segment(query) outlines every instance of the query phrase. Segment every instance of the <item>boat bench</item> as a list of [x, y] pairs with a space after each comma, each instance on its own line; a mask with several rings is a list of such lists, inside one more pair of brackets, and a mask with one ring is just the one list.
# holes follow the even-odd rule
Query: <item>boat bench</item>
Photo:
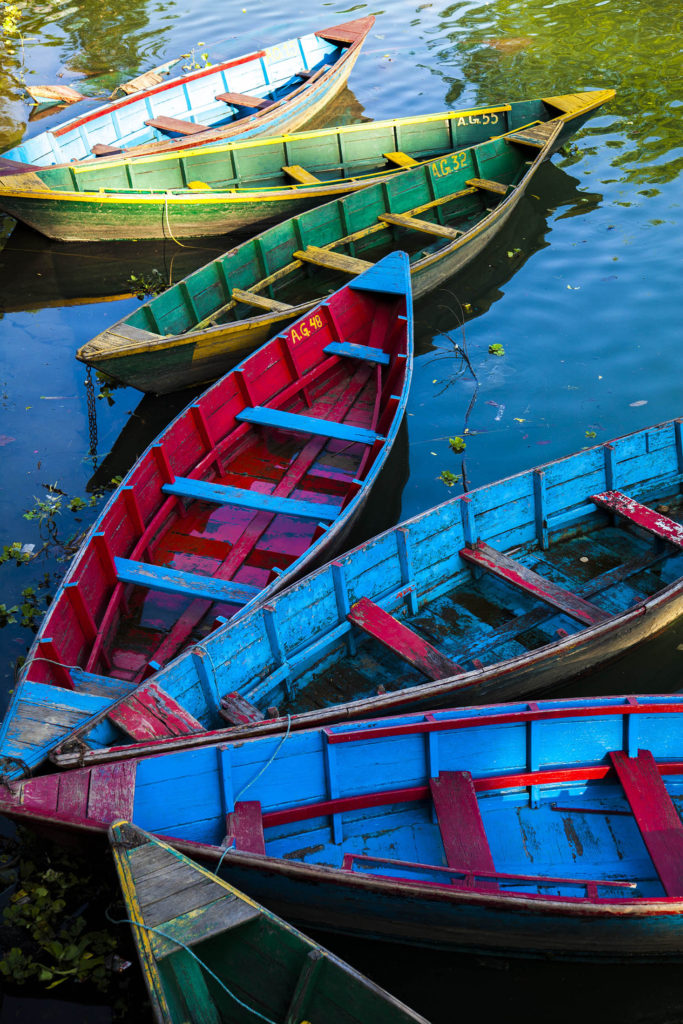
[[291, 304], [281, 302], [258, 293], [233, 287], [231, 294], [231, 299], [266, 311], [281, 312], [285, 312], [293, 307]]
[[91, 149], [91, 153], [97, 157], [122, 154], [123, 150], [122, 148], [97, 142]]
[[354, 443], [371, 444], [378, 440], [385, 440], [382, 436], [371, 430], [353, 425], [273, 409], [266, 407], [247, 407], [235, 416], [238, 421], [250, 423], [254, 425], [301, 432]]
[[234, 840], [235, 849], [241, 852], [265, 855], [265, 845], [262, 814], [260, 801], [237, 801], [234, 810], [226, 815], [227, 834], [226, 839], [226, 845], [230, 845], [231, 841]]
[[683, 548], [683, 525], [637, 502], [621, 492], [615, 490], [611, 490], [591, 496], [591, 500], [599, 507], [623, 517], [654, 536], [677, 546]]
[[391, 651], [415, 667], [430, 679], [437, 680], [464, 673], [464, 668], [449, 659], [407, 626], [367, 598], [362, 598], [352, 606], [347, 616], [348, 620], [377, 640]]
[[354, 358], [377, 364], [386, 366], [390, 364], [390, 355], [379, 348], [346, 342], [331, 342], [322, 350], [326, 354]]
[[263, 511], [275, 514], [285, 514], [307, 519], [330, 521], [336, 520], [340, 510], [337, 506], [320, 503], [303, 501], [261, 493], [236, 487], [206, 482], [189, 478], [178, 477], [171, 483], [163, 485], [162, 489], [164, 493], [208, 502], [221, 505], [228, 504], [257, 511]]
[[257, 109], [263, 109], [277, 102], [271, 99], [266, 99], [250, 95], [230, 92], [225, 92], [215, 95], [216, 100], [222, 101], [229, 105]]
[[164, 737], [188, 735], [203, 731], [203, 725], [190, 714], [156, 683], [148, 682], [139, 687], [125, 700], [114, 706], [109, 712], [107, 718], [136, 741], [146, 741]]
[[650, 750], [639, 749], [637, 757], [630, 757], [622, 751], [611, 751], [609, 755], [649, 854], [667, 896], [683, 898], [683, 823], [663, 782], [659, 770]]
[[553, 583], [501, 552], [480, 541], [473, 548], [466, 547], [460, 550], [460, 557], [469, 562], [545, 602], [586, 625], [596, 625], [610, 618], [610, 614], [592, 603]]
[[209, 130], [209, 126], [167, 116], [161, 116], [144, 121], [146, 125], [157, 129], [165, 133], [172, 133], [186, 136], [200, 133]]
[[[466, 771], [440, 772], [439, 777], [430, 779], [430, 788], [448, 866], [460, 871], [485, 872], [496, 872], [471, 774]], [[485, 879], [477, 882], [477, 887], [498, 892], [498, 883], [492, 879]]]
[[115, 557], [114, 562], [118, 580], [122, 583], [129, 583], [168, 593], [217, 602], [231, 603], [244, 605], [259, 593], [259, 588], [218, 578], [185, 572], [167, 567]]
[[321, 179], [317, 177], [300, 165], [283, 165], [281, 170], [299, 184], [310, 185], [319, 185], [323, 184]]

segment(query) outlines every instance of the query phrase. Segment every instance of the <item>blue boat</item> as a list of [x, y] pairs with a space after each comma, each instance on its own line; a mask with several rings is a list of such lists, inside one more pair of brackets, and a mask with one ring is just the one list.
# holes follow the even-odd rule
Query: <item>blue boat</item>
[[344, 85], [375, 18], [369, 16], [280, 43], [243, 56], [195, 70], [90, 110], [29, 138], [1, 155], [0, 176], [29, 172], [33, 167], [69, 163], [94, 157], [103, 158], [125, 151], [128, 155], [175, 150], [229, 139], [283, 134], [301, 127], [324, 107]]
[[44, 618], [25, 663], [0, 732], [0, 770], [13, 777], [31, 771], [72, 730], [107, 715], [138, 739], [197, 732], [203, 725], [151, 680], [143, 693], [136, 688], [154, 670], [234, 615], [242, 614], [342, 548], [396, 442], [408, 397], [413, 355], [411, 280], [408, 256], [398, 250], [385, 257], [262, 346], [185, 408], [143, 453], [107, 503], [86, 536]]
[[120, 816], [161, 837], [188, 855], [213, 865], [222, 877], [288, 920], [351, 934], [441, 948], [517, 956], [547, 956], [598, 961], [682, 961], [683, 950], [683, 697], [658, 695], [557, 700], [445, 711], [344, 724], [212, 745], [25, 780], [0, 789], [0, 810], [19, 822], [67, 836], [103, 833]]
[[[147, 684], [174, 697], [206, 730], [229, 724], [243, 734], [276, 732], [371, 716], [543, 694], [617, 658], [673, 622], [683, 612], [683, 541], [681, 484], [683, 480], [683, 423], [677, 418], [472, 491], [413, 518], [356, 548], [219, 630], [170, 663]], [[154, 748], [125, 746], [132, 738], [106, 720], [71, 737], [53, 757], [60, 766], [108, 761]], [[149, 739], [173, 748], [207, 741], [200, 735], [171, 736], [161, 729]]]

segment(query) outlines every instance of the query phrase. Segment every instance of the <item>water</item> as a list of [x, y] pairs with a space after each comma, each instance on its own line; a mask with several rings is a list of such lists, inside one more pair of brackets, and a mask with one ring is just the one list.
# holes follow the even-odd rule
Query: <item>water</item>
[[[18, 21], [23, 38], [0, 58], [0, 151], [17, 143], [26, 129], [28, 110], [21, 82], [75, 84], [91, 96], [191, 48], [216, 60], [370, 12], [378, 21], [329, 122], [388, 117], [532, 96], [614, 86], [618, 94], [541, 173], [507, 229], [466, 273], [416, 305], [416, 369], [402, 444], [371, 517], [360, 528], [368, 532], [452, 495], [439, 478], [441, 470], [462, 471], [447, 437], [466, 431], [465, 469], [470, 488], [682, 413], [680, 374], [680, 100], [676, 98], [679, 4], [671, 0], [588, 3], [584, 0], [471, 1], [449, 4], [394, 0], [381, 9], [312, 0], [301, 10], [276, 0], [213, 3], [208, 0], [114, 4], [106, 0], [44, 0], [25, 9]], [[77, 347], [137, 306], [128, 278], [157, 272], [173, 282], [227, 247], [225, 239], [209, 239], [193, 246], [57, 245], [0, 218], [0, 311], [3, 315], [0, 366], [0, 548], [16, 541], [46, 548], [30, 565], [0, 564], [0, 604], [30, 619], [32, 604], [40, 611], [65, 569], [69, 539], [92, 521], [106, 489], [190, 396], [151, 400], [121, 387], [97, 399], [97, 458], [92, 459], [83, 367], [72, 358]], [[438, 1023], [474, 1012], [479, 1020], [560, 1020], [660, 1022], [683, 1019], [683, 1005], [674, 968], [598, 968], [440, 957], [325, 936], [330, 944]], [[677, 626], [635, 655], [567, 691], [576, 694], [678, 689], [682, 683], [683, 625]], [[31, 633], [17, 621], [0, 628], [0, 692], [3, 705], [13, 684], [15, 662], [27, 649]], [[0, 1021], [54, 1019], [50, 1006], [17, 1000], [17, 992], [0, 1010]], [[24, 512], [53, 497], [61, 507], [50, 519], [25, 519]], [[466, 345], [478, 386], [453, 357], [453, 340]], [[102, 1007], [77, 1009], [77, 1020], [109, 1020], [111, 1011]], [[35, 133], [62, 117], [54, 113], [27, 125]], [[460, 307], [468, 309], [464, 335], [458, 329]], [[503, 358], [487, 352], [494, 342], [504, 345]], [[72, 498], [84, 499], [85, 507], [67, 508]]]

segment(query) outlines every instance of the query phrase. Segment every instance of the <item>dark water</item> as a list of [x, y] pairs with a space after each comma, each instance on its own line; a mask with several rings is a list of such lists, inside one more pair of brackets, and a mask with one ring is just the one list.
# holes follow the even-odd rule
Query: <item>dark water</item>
[[[416, 306], [416, 370], [405, 428], [384, 490], [358, 530], [368, 533], [450, 496], [439, 477], [442, 470], [462, 471], [447, 438], [468, 430], [465, 469], [470, 488], [683, 412], [680, 363], [680, 106], [677, 96], [680, 5], [672, 0], [622, 0], [620, 4], [582, 0], [466, 0], [451, 4], [393, 0], [382, 8], [312, 0], [302, 9], [278, 0], [217, 4], [212, 0], [113, 3], [108, 0], [45, 0], [24, 7], [17, 22], [22, 37], [6, 33], [0, 61], [0, 152], [64, 115], [54, 114], [29, 122], [22, 82], [73, 84], [91, 97], [184, 51], [222, 58], [371, 12], [378, 18], [346, 90], [329, 113], [330, 123], [420, 113], [487, 102], [613, 86], [618, 94], [542, 172], [502, 236], [468, 271]], [[17, 605], [16, 621], [0, 628], [0, 701], [2, 708], [32, 633], [19, 620], [40, 613], [65, 568], [70, 539], [91, 522], [106, 490], [190, 396], [144, 399], [131, 389], [115, 389], [96, 400], [96, 439], [88, 416], [83, 367], [72, 358], [77, 347], [137, 305], [128, 278], [160, 274], [166, 281], [177, 280], [228, 246], [225, 237], [187, 246], [57, 245], [0, 217], [0, 457], [0, 545], [33, 544], [42, 554], [29, 564], [0, 563], [0, 613]], [[620, 968], [478, 960], [472, 957], [440, 956], [325, 936], [329, 944], [438, 1023], [460, 1020], [673, 1022], [683, 1020], [683, 996], [676, 967]], [[631, 657], [566, 692], [672, 691], [682, 685], [683, 625], [677, 626]], [[25, 1001], [14, 991], [1, 1007], [0, 1021], [111, 1020], [111, 1008]], [[477, 385], [453, 354], [453, 341], [466, 345]], [[146, 1020], [141, 994], [116, 1019]], [[501, 359], [487, 353], [493, 342], [505, 347]], [[68, 508], [72, 498], [83, 499], [85, 507]], [[457, 328], [466, 309], [465, 334]], [[26, 520], [29, 508], [43, 516]]]

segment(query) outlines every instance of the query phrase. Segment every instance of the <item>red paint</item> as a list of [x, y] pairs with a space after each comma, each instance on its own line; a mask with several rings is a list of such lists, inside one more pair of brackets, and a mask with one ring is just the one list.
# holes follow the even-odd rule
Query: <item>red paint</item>
[[188, 735], [202, 731], [202, 725], [160, 687], [155, 682], [149, 682], [135, 690], [135, 694], [126, 701], [119, 703], [109, 714], [110, 720], [135, 740], [146, 740], [172, 736]]
[[639, 503], [620, 492], [612, 490], [591, 496], [591, 500], [599, 506], [624, 517], [646, 531], [679, 547], [683, 547], [683, 525], [676, 522], [665, 515], [657, 512]]
[[[430, 779], [430, 788], [448, 866], [469, 870], [477, 874], [495, 872], [495, 866], [480, 811], [471, 773], [464, 771], [440, 772], [438, 778]], [[499, 887], [494, 881], [481, 884], [483, 888], [495, 891]]]
[[661, 882], [668, 896], [683, 897], [683, 824], [670, 796], [661, 779], [660, 768], [649, 750], [639, 750], [636, 759], [620, 751], [610, 752], [609, 756], [623, 788], [630, 807]]
[[235, 804], [234, 811], [226, 815], [227, 827], [227, 844], [234, 840], [235, 848], [240, 852], [265, 855], [265, 845], [260, 801], [240, 801]]
[[459, 665], [449, 659], [411, 629], [375, 604], [367, 598], [363, 597], [353, 605], [347, 616], [348, 620], [376, 639], [390, 650], [415, 667], [430, 679], [437, 680], [447, 677], [460, 674], [464, 671]]

